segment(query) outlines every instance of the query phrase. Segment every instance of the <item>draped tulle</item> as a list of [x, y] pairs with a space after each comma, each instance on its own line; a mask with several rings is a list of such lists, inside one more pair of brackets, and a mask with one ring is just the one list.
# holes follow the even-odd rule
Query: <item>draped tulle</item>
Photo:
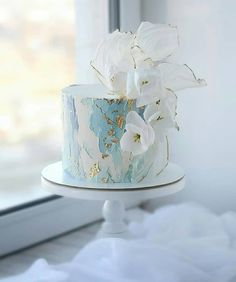
[[46, 281], [50, 282], [63, 281], [73, 282], [77, 281], [90, 282], [118, 281], [123, 282], [143, 281], [174, 282], [231, 282], [236, 281], [236, 213], [230, 212], [220, 215], [216, 215], [204, 208], [193, 204], [181, 204], [183, 205], [170, 206], [159, 209], [154, 214], [147, 214], [142, 222], [133, 222], [130, 226], [130, 230], [136, 238], [131, 240], [115, 239], [108, 238], [94, 241], [84, 247], [72, 261], [65, 264], [54, 266], [48, 265], [46, 261], [42, 259], [35, 262], [30, 269], [21, 275], [12, 278], [1, 280], [3, 282], [23, 282]]

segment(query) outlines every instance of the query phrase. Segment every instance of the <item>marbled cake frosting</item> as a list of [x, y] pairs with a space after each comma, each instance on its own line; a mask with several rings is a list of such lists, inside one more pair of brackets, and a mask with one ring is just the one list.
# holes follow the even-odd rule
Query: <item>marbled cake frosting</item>
[[135, 100], [131, 99], [123, 98], [113, 95], [106, 94], [107, 90], [102, 85], [73, 85], [66, 88], [62, 91], [63, 117], [64, 140], [63, 149], [63, 170], [79, 180], [85, 180], [97, 183], [131, 183], [139, 182], [147, 177], [151, 177], [157, 174], [167, 165], [168, 159], [168, 148], [167, 139], [163, 142], [156, 141], [145, 153], [135, 156], [131, 153], [122, 151], [120, 145], [120, 140], [125, 131], [126, 116], [131, 111], [136, 111], [142, 118], [145, 107], [137, 108]]

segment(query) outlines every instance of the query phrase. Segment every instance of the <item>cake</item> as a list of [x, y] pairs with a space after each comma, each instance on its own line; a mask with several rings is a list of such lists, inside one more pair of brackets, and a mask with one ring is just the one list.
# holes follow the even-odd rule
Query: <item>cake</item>
[[179, 44], [177, 28], [169, 25], [155, 24], [144, 22], [139, 27], [136, 33], [124, 33], [116, 31], [109, 35], [98, 47], [94, 58], [91, 62], [91, 67], [101, 83], [84, 85], [71, 85], [62, 90], [63, 120], [64, 141], [63, 145], [62, 164], [65, 173], [69, 173], [73, 178], [83, 181], [97, 183], [137, 183], [155, 177], [167, 166], [169, 159], [169, 152], [167, 134], [170, 128], [178, 128], [176, 120], [177, 98], [175, 91], [186, 88], [206, 85], [203, 79], [197, 79], [192, 70], [186, 65], [171, 64], [167, 58], [175, 51]]

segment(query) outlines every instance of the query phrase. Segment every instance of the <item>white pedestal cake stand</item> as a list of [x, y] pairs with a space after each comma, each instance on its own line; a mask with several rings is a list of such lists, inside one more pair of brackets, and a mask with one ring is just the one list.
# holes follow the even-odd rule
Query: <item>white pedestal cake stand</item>
[[128, 231], [127, 226], [124, 221], [125, 213], [124, 200], [136, 200], [138, 201], [151, 199], [152, 198], [166, 196], [177, 192], [183, 189], [185, 184], [184, 172], [182, 168], [176, 164], [170, 163], [168, 165], [159, 175], [152, 179], [144, 180], [139, 183], [131, 184], [126, 183], [102, 184], [96, 184], [78, 181], [67, 174], [63, 172], [61, 161], [47, 166], [42, 172], [41, 180], [43, 188], [51, 193], [67, 197], [91, 200], [100, 200], [105, 201], [103, 208], [103, 215], [105, 220], [100, 231], [99, 232], [98, 237], [113, 237], [128, 238], [132, 236]]

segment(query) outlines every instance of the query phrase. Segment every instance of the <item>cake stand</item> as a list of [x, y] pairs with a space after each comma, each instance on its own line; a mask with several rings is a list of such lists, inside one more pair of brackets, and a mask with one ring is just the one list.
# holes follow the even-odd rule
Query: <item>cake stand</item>
[[125, 216], [125, 212], [124, 201], [134, 200], [137, 201], [142, 201], [157, 197], [166, 196], [177, 192], [183, 189], [185, 184], [184, 170], [179, 166], [173, 163], [169, 163], [167, 167], [157, 176], [155, 178], [143, 181], [133, 184], [128, 183], [98, 184], [77, 181], [63, 171], [61, 161], [48, 166], [42, 171], [41, 180], [43, 189], [54, 194], [67, 197], [90, 200], [99, 200], [104, 201], [103, 212], [104, 222], [98, 234], [98, 237], [112, 237], [127, 238], [131, 237], [124, 220]]

